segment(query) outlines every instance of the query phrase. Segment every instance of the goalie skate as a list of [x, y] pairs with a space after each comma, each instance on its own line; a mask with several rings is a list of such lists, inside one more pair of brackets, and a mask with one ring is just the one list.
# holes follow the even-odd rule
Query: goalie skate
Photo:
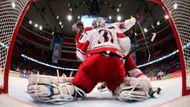
[[152, 98], [156, 97], [161, 94], [161, 88], [159, 87], [157, 87], [156, 90], [154, 90], [151, 88], [149, 88], [149, 93], [150, 97], [154, 97]]
[[97, 88], [99, 92], [103, 92], [107, 91], [107, 88], [105, 83], [101, 83], [103, 84], [100, 84]]

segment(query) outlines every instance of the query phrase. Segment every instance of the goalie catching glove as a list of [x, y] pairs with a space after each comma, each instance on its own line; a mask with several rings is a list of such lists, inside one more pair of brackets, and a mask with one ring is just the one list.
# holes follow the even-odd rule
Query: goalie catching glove
[[141, 78], [126, 77], [123, 83], [115, 89], [114, 94], [119, 100], [124, 101], [141, 101], [145, 100], [150, 96], [148, 95], [150, 82], [148, 80]]
[[62, 77], [51, 76], [39, 75], [33, 75], [29, 76], [29, 85], [27, 87], [27, 93], [34, 99], [41, 102], [50, 102], [54, 103], [59, 102], [67, 102], [76, 100], [78, 96], [83, 97], [85, 96], [85, 92], [79, 88], [71, 84], [71, 82], [70, 82], [72, 78]]

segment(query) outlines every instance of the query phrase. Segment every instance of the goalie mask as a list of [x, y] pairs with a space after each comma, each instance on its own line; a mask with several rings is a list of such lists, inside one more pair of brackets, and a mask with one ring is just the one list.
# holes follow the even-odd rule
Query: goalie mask
[[105, 20], [104, 19], [99, 17], [99, 18], [94, 19], [92, 23], [92, 25], [94, 28], [101, 27], [105, 27]]

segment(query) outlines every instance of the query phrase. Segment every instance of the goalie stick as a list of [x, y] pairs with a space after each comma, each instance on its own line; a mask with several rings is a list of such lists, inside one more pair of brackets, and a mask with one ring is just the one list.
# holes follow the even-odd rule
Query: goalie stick
[[[145, 39], [145, 43], [148, 53], [148, 58], [147, 62], [149, 62], [151, 56], [150, 51], [149, 49], [147, 40]], [[144, 38], [145, 38], [145, 33], [144, 32], [140, 23], [138, 23], [139, 27]]]
[[[145, 44], [148, 52], [148, 59], [147, 62], [149, 62], [151, 56], [149, 48], [148, 43], [145, 37], [145, 32], [143, 30], [141, 25], [141, 23], [143, 19], [142, 15], [137, 13], [136, 15], [133, 16], [136, 18], [137, 21], [137, 23], [139, 27], [142, 35], [142, 34], [145, 41]], [[136, 51], [137, 48], [140, 48], [140, 46], [143, 44], [140, 44], [139, 47], [136, 48], [130, 52], [127, 55], [126, 54], [124, 54], [125, 56], [122, 58], [124, 59], [129, 56], [130, 54], [132, 54], [133, 52]], [[155, 33], [152, 33], [154, 35], [152, 36], [151, 42], [153, 42], [156, 36]], [[143, 43], [144, 44], [144, 43]]]
[[[137, 46], [135, 46], [135, 48], [131, 50], [127, 55], [127, 53], [123, 54], [126, 55], [122, 58], [125, 59], [134, 52], [138, 50], [136, 49], [138, 49], [144, 46], [144, 44], [147, 44], [146, 46], [148, 46], [147, 39], [145, 38], [144, 40], [146, 41], [141, 43]], [[152, 42], [155, 40], [156, 34], [157, 33], [152, 33], [151, 43]], [[148, 48], [148, 50], [149, 50], [149, 49]]]

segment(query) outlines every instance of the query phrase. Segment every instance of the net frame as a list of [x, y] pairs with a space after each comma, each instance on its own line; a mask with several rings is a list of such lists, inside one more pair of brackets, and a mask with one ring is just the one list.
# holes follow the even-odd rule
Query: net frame
[[[189, 84], [190, 85], [190, 79], [188, 82], [187, 80], [187, 73], [190, 72], [190, 61], [187, 59], [190, 57], [189, 52], [190, 54], [190, 47], [189, 49], [190, 43], [190, 38], [187, 37], [190, 36], [190, 31], [186, 31], [182, 31], [182, 28], [184, 28], [184, 30], [186, 30], [190, 29], [190, 21], [189, 21], [185, 19], [187, 18], [190, 20], [190, 1], [188, 0], [148, 0], [151, 2], [161, 5], [165, 13], [168, 17], [168, 20], [172, 29], [177, 45], [179, 53], [180, 62], [180, 66], [182, 74], [182, 95], [189, 95], [190, 93], [190, 86], [187, 85]], [[173, 6], [174, 6], [175, 3], [177, 3], [181, 5], [180, 8], [178, 5], [178, 11], [177, 9], [175, 10]], [[182, 12], [181, 12], [179, 16], [179, 12], [182, 10], [184, 10], [184, 8], [188, 10], [186, 11], [189, 11], [189, 14]], [[184, 22], [183, 26], [181, 23], [182, 23], [182, 21], [184, 21], [183, 24]], [[183, 6], [183, 5], [188, 5], [184, 7]], [[188, 17], [189, 15], [189, 19]]]
[[[181, 38], [181, 35], [179, 31], [177, 30], [181, 29], [176, 26], [176, 22], [174, 21], [172, 16], [171, 14], [171, 10], [168, 9], [167, 4], [169, 2], [173, 2], [178, 1], [180, 0], [150, 0], [148, 1], [156, 3], [160, 5], [161, 5], [166, 14], [169, 16], [169, 21], [174, 34], [179, 52], [180, 59], [180, 63], [182, 74], [182, 95], [186, 95], [190, 94], [190, 89], [187, 89], [186, 72], [187, 68], [189, 68], [189, 62], [185, 60], [187, 57], [187, 56], [184, 51], [190, 52], [188, 51], [190, 50], [186, 50], [182, 47], [186, 45]], [[5, 59], [2, 60], [6, 60], [2, 63], [6, 66], [0, 69], [3, 70], [4, 74], [3, 79], [4, 79], [2, 88], [1, 86], [0, 89], [0, 93], [8, 93], [8, 78], [10, 67], [11, 58], [15, 40], [22, 21], [28, 9], [32, 2], [38, 1], [36, 0], [3, 0], [1, 1], [0, 2], [0, 13], [4, 8], [1, 3], [2, 2], [8, 2], [12, 1], [21, 2], [25, 2], [25, 3], [22, 8], [22, 11], [19, 11], [19, 16], [15, 22], [15, 25], [12, 32], [11, 37], [9, 40], [8, 47], [8, 48], [6, 51]], [[0, 15], [0, 19], [3, 18], [1, 14]], [[182, 2], [185, 1], [189, 1], [187, 0], [181, 0]], [[190, 40], [189, 38], [188, 42]], [[1, 51], [0, 54], [2, 54]]]
[[[0, 53], [1, 56], [0, 61], [0, 71], [2, 74], [3, 75], [1, 79], [3, 80], [3, 81], [0, 87], [0, 93], [8, 93], [8, 80], [11, 61], [12, 53], [14, 45], [18, 31], [21, 25], [23, 19], [28, 9], [32, 2], [37, 1], [35, 0], [1, 0], [0, 3], [0, 20], [1, 24], [0, 29], [0, 44], [1, 42]], [[4, 48], [3, 46], [4, 44]]]

